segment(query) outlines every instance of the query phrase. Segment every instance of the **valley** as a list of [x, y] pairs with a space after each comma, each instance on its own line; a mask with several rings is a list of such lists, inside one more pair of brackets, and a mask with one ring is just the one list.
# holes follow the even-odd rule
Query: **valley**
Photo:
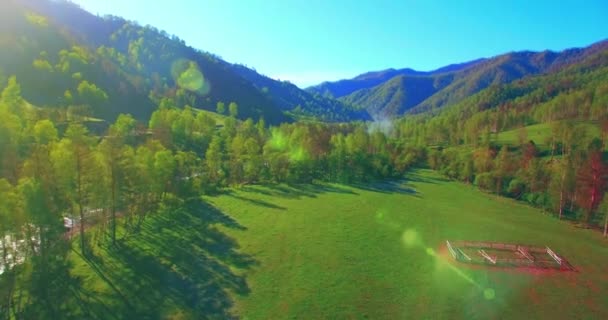
[[[604, 3], [572, 4], [565, 11], [549, 3], [517, 17], [493, 3], [440, 4], [387, 2], [386, 7], [364, 2], [355, 7], [326, 3], [264, 1], [256, 3], [175, 1], [150, 5], [128, 1], [9, 0], [0, 3], [0, 320], [41, 319], [608, 319], [608, 40], [599, 31], [608, 29], [604, 16], [592, 18], [606, 9]], [[459, 262], [446, 242], [508, 243], [516, 258], [526, 259], [524, 266], [497, 264], [497, 255], [508, 254], [483, 245], [466, 247], [477, 264]], [[555, 35], [550, 22], [567, 21], [573, 32]], [[500, 29], [492, 12], [511, 28]], [[554, 251], [568, 259], [567, 269]], [[260, 71], [244, 62], [260, 63]]]

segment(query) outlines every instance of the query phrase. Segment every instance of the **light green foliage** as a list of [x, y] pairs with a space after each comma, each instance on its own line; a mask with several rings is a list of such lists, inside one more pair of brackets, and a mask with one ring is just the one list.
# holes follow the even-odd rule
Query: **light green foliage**
[[80, 83], [77, 88], [77, 91], [82, 102], [87, 104], [94, 105], [99, 105], [105, 103], [108, 99], [108, 95], [101, 89], [94, 84], [89, 82], [85, 80]]
[[49, 72], [53, 72], [54, 70], [53, 66], [49, 63], [49, 61], [42, 59], [37, 59], [33, 61], [33, 67], [39, 70]]
[[229, 115], [236, 118], [238, 115], [238, 106], [235, 102], [231, 102], [229, 105], [228, 109], [229, 111]]
[[220, 102], [222, 101], [218, 102], [217, 103], [216, 108], [216, 112], [220, 114], [225, 114], [225, 106], [224, 102]]
[[44, 27], [44, 28], [48, 27], [48, 19], [45, 17], [32, 12], [27, 12], [25, 15], [27, 21], [32, 24], [39, 27]]
[[19, 114], [20, 110], [24, 102], [23, 98], [21, 96], [21, 88], [19, 84], [16, 79], [17, 78], [13, 76], [9, 78], [8, 83], [6, 87], [2, 92], [0, 99], [0, 106], [3, 106], [3, 108], [7, 108], [7, 110], [13, 113]]
[[53, 121], [46, 119], [37, 121], [34, 127], [34, 136], [36, 143], [41, 144], [47, 144], [56, 141], [58, 137], [58, 132], [54, 125]]

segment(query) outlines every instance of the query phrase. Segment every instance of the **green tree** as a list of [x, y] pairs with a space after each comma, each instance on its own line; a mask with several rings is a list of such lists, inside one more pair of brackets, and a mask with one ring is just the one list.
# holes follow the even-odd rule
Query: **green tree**
[[170, 150], [160, 150], [155, 153], [154, 158], [154, 173], [155, 183], [156, 189], [159, 195], [158, 199], [162, 199], [169, 189], [175, 177], [176, 163], [173, 155]]
[[17, 81], [15, 76], [11, 76], [8, 81], [6, 88], [2, 92], [0, 99], [0, 106], [4, 106], [9, 111], [15, 114], [19, 114], [24, 101], [21, 95], [21, 87]]
[[225, 103], [220, 101], [221, 102], [217, 102], [216, 107], [216, 112], [219, 114], [225, 114], [226, 110], [225, 105]]
[[77, 88], [77, 91], [79, 95], [81, 103], [87, 104], [91, 106], [98, 106], [104, 103], [108, 100], [108, 96], [106, 92], [101, 89], [94, 84], [89, 82], [85, 80], [80, 83]]
[[91, 149], [93, 142], [91, 138], [88, 134], [88, 130], [81, 124], [70, 124], [67, 129], [65, 135], [70, 142], [68, 145], [73, 148], [66, 153], [73, 158], [72, 162], [75, 166], [67, 169], [73, 173], [61, 172], [67, 176], [72, 175], [73, 180], [72, 184], [74, 188], [72, 198], [76, 207], [79, 218], [79, 226], [81, 242], [81, 249], [83, 256], [87, 256], [85, 232], [86, 214], [89, 206], [93, 190], [97, 182], [96, 177], [95, 162], [93, 158]]
[[232, 117], [236, 118], [238, 115], [238, 106], [235, 102], [231, 102], [229, 105], [229, 115]]
[[502, 147], [495, 160], [495, 165], [494, 176], [496, 180], [496, 193], [500, 194], [503, 187], [504, 182], [512, 175], [516, 168], [514, 166], [515, 162], [509, 151], [506, 145]]
[[225, 176], [225, 172], [223, 166], [223, 156], [222, 140], [219, 135], [215, 135], [212, 139], [210, 145], [205, 154], [205, 161], [210, 181], [217, 187], [222, 183]]

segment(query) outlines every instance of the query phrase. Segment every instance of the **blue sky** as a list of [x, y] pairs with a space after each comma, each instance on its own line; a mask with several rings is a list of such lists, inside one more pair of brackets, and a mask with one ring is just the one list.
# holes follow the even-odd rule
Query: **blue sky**
[[87, 10], [99, 15], [112, 14], [144, 24], [149, 24], [178, 36], [194, 47], [217, 54], [229, 62], [245, 64], [268, 76], [290, 81], [302, 87], [325, 81], [352, 77], [367, 71], [408, 67], [423, 71], [435, 69], [445, 65], [520, 50], [561, 50], [565, 48], [585, 46], [608, 37], [608, 0], [553, 1], [535, 0], [462, 0], [458, 1], [410, 0], [364, 0], [358, 1], [346, 0], [158, 0], [72, 0]]

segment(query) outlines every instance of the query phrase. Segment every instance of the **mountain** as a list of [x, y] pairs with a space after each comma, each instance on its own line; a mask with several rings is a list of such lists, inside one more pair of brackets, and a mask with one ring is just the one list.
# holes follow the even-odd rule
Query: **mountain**
[[294, 115], [332, 121], [345, 121], [369, 118], [365, 111], [356, 111], [342, 103], [308, 93], [294, 86], [261, 76], [253, 77], [255, 71], [229, 63], [212, 54], [187, 46], [183, 40], [150, 26], [142, 26], [118, 17], [110, 16], [101, 17], [93, 15], [70, 2], [61, 0], [11, 0], [4, 3], [0, 18], [0, 85], [4, 85], [9, 76], [14, 75], [22, 86], [24, 99], [35, 105], [77, 110], [111, 122], [119, 113], [130, 113], [144, 122], [159, 105], [188, 106], [215, 112], [218, 102], [238, 104], [238, 118], [264, 118], [267, 122], [275, 124], [293, 120]]
[[254, 70], [241, 65], [234, 64], [230, 66], [235, 72], [255, 85], [260, 90], [265, 93], [280, 109], [289, 113], [297, 117], [302, 116], [304, 117], [311, 116], [321, 120], [330, 121], [370, 120], [371, 118], [367, 110], [355, 108], [350, 105], [338, 100], [323, 96], [317, 93], [312, 93], [301, 89], [289, 82], [285, 81], [277, 81], [260, 74]]
[[557, 72], [570, 65], [579, 62], [592, 55], [608, 49], [608, 41], [602, 41], [585, 48], [568, 49], [561, 52], [544, 51], [540, 52], [525, 51], [508, 53], [487, 59], [480, 59], [460, 64], [450, 65], [433, 71], [423, 72], [407, 69], [390, 69], [382, 71], [366, 73], [349, 80], [343, 80], [331, 83], [327, 82], [307, 89], [308, 91], [336, 98], [346, 103], [368, 110], [372, 115], [389, 117], [439, 108], [457, 103], [470, 96], [492, 85], [506, 84], [528, 76]]
[[484, 60], [480, 59], [464, 63], [449, 65], [436, 70], [427, 72], [414, 70], [409, 68], [399, 69], [388, 69], [380, 71], [373, 71], [362, 74], [352, 79], [341, 80], [334, 82], [323, 82], [322, 84], [308, 88], [307, 91], [324, 95], [325, 96], [335, 98], [343, 97], [361, 89], [368, 89], [381, 84], [397, 76], [430, 76], [447, 72], [460, 70]]

